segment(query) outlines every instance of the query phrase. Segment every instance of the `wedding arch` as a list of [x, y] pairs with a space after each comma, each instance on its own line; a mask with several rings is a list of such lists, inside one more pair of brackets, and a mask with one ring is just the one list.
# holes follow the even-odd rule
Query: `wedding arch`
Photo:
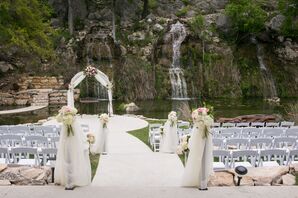
[[84, 70], [86, 71], [82, 71], [76, 74], [71, 80], [67, 94], [67, 105], [73, 107], [74, 107], [74, 88], [78, 86], [86, 77], [92, 77], [92, 76], [107, 89], [108, 93], [108, 101], [109, 99], [108, 108], [108, 112], [109, 116], [112, 116], [113, 114], [112, 99], [112, 84], [109, 80], [108, 76], [99, 70], [93, 67], [89, 66]]

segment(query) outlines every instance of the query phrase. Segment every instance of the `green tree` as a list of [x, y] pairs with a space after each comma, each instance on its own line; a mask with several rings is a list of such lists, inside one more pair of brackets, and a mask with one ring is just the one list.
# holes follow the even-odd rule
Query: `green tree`
[[227, 5], [225, 9], [225, 13], [230, 17], [233, 23], [234, 30], [239, 33], [246, 34], [255, 34], [264, 30], [265, 26], [265, 22], [267, 18], [267, 15], [265, 11], [261, 8], [261, 4], [256, 0], [231, 0], [231, 2]]
[[298, 1], [296, 0], [279, 0], [279, 8], [281, 12], [285, 17], [285, 20], [282, 26], [281, 33], [285, 35], [286, 36], [294, 37], [298, 37]]
[[53, 56], [53, 43], [50, 35], [54, 33], [53, 29], [49, 26], [48, 20], [51, 14], [51, 10], [44, 1], [40, 0], [0, 0], [0, 46], [2, 46], [2, 49], [17, 49], [23, 52], [28, 53], [34, 53], [43, 58], [48, 58]]

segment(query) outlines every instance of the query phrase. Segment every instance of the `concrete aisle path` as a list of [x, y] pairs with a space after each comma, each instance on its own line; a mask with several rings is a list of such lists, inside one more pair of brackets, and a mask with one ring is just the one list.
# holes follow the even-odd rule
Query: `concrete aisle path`
[[110, 132], [108, 138], [108, 146], [109, 154], [101, 156], [98, 169], [91, 186], [99, 186], [138, 187], [147, 187], [151, 186], [158, 187], [166, 187], [180, 186], [180, 182], [183, 171], [183, 166], [177, 155], [173, 154], [164, 154], [152, 152], [142, 141], [125, 132], [127, 131], [134, 130], [146, 127], [149, 124], [145, 121], [137, 118], [122, 116], [114, 116], [110, 121], [108, 125]]
[[21, 108], [17, 109], [7, 110], [0, 111], [0, 115], [13, 114], [26, 112], [33, 111], [45, 108], [46, 107], [48, 106], [30, 106], [28, 107]]

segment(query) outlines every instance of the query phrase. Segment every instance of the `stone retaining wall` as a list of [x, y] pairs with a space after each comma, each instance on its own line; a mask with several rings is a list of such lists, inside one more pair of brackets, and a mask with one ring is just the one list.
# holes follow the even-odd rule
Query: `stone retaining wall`
[[[63, 90], [41, 89], [36, 89], [30, 90], [32, 89], [28, 90], [27, 90], [19, 92], [1, 93], [0, 91], [0, 105], [44, 105], [48, 104], [50, 105], [67, 104], [67, 90]], [[75, 89], [74, 99], [77, 100], [79, 99], [80, 91], [79, 89]]]
[[20, 90], [35, 89], [60, 89], [62, 88], [64, 84], [64, 80], [62, 76], [56, 77], [51, 77], [33, 76], [24, 76], [20, 78], [17, 84], [18, 84]]

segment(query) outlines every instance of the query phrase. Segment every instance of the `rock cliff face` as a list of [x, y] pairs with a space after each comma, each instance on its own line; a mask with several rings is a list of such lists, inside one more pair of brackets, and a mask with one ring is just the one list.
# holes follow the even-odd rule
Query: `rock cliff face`
[[[87, 64], [91, 64], [108, 74], [114, 83], [114, 97], [128, 101], [159, 98], [171, 98], [171, 85], [169, 73], [173, 57], [173, 38], [170, 32], [171, 25], [179, 21], [185, 26], [187, 35], [181, 45], [181, 66], [184, 71], [189, 97], [263, 97], [267, 87], [260, 65], [259, 56], [271, 74], [278, 97], [298, 97], [298, 45], [296, 40], [280, 36], [276, 32], [280, 27], [283, 19], [283, 15], [277, 15], [268, 20], [267, 31], [257, 36], [258, 43], [262, 48], [263, 53], [259, 54], [257, 46], [248, 38], [237, 44], [231, 44], [225, 37], [231, 26], [229, 18], [225, 16], [223, 10], [229, 2], [228, 0], [201, 0], [185, 1], [153, 0], [148, 2], [148, 16], [141, 18], [144, 11], [142, 0], [72, 0], [72, 9], [74, 21], [74, 37], [63, 36], [56, 47], [57, 59], [52, 63], [41, 63], [42, 67], [35, 70], [54, 75], [63, 75], [66, 85], [73, 75], [84, 68]], [[56, 17], [51, 20], [53, 26], [62, 30], [68, 22], [69, 7], [67, 1], [61, 0], [49, 0], [49, 4], [53, 7]], [[3, 83], [7, 77], [23, 71], [8, 63], [2, 62], [0, 57], [1, 89], [7, 84]], [[194, 31], [190, 24], [191, 20], [200, 13], [205, 21], [204, 36]], [[97, 90], [90, 81], [88, 88], [81, 91], [82, 95], [87, 89], [89, 94]], [[276, 12], [276, 1], [270, 1], [268, 10]], [[27, 66], [32, 64], [27, 58], [22, 64]]]

